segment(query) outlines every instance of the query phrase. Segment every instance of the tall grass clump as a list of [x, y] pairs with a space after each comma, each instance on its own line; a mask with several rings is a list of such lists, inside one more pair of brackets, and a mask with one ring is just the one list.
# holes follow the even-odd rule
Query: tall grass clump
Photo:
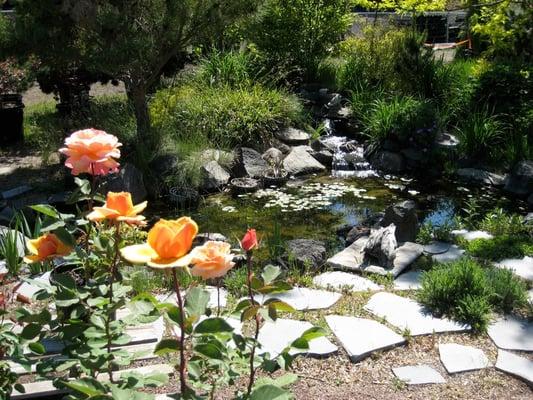
[[226, 85], [234, 87], [250, 86], [259, 76], [257, 69], [258, 69], [254, 56], [251, 52], [234, 50], [232, 51], [222, 52], [215, 49], [201, 60], [198, 71], [195, 76], [198, 81], [204, 84], [213, 86]]

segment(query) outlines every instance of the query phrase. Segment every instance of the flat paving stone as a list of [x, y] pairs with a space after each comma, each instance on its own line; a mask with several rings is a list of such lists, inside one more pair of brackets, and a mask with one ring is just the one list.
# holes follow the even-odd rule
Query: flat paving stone
[[[203, 289], [209, 292], [210, 298], [209, 297], [208, 307], [213, 308], [218, 307], [218, 299], [217, 288], [213, 286], [207, 286], [203, 288]], [[156, 296], [156, 298], [160, 301], [166, 302], [170, 302], [177, 305], [177, 298], [175, 292], [170, 293]], [[220, 306], [225, 307], [227, 303], [227, 298], [228, 292], [224, 288], [220, 288]]]
[[[23, 302], [29, 303], [37, 292], [43, 288], [33, 283], [24, 282], [16, 289], [17, 299]], [[40, 276], [32, 279], [38, 282], [45, 284], [50, 284], [50, 276], [51, 272], [46, 272]]]
[[362, 265], [364, 261], [364, 248], [368, 240], [367, 236], [358, 239], [348, 247], [327, 260], [327, 264], [334, 269], [347, 270], [360, 270]]
[[478, 239], [492, 239], [493, 235], [485, 231], [480, 231], [478, 230], [474, 231], [470, 231], [462, 229], [463, 230], [452, 230], [450, 234], [461, 237], [466, 240], [470, 241]]
[[496, 369], [510, 374], [519, 378], [527, 382], [530, 386], [533, 385], [533, 361], [529, 360], [525, 358], [504, 350], [499, 350], [496, 365], [495, 364]]
[[[277, 356], [288, 346], [295, 340], [301, 336], [304, 332], [313, 327], [312, 324], [306, 321], [299, 321], [287, 319], [278, 319], [274, 322], [267, 322], [261, 327], [258, 338], [261, 347], [259, 354], [269, 353], [272, 358]], [[309, 349], [291, 349], [290, 354], [304, 354], [312, 356], [323, 356], [338, 352], [338, 347], [325, 337], [320, 337], [309, 341]]]
[[381, 318], [385, 318], [387, 322], [402, 330], [408, 329], [412, 336], [443, 332], [452, 332], [469, 330], [470, 326], [461, 324], [448, 319], [434, 317], [424, 309], [422, 305], [413, 300], [390, 293], [382, 292], [373, 295], [365, 306], [365, 309]]
[[374, 320], [361, 318], [334, 315], [330, 315], [325, 317], [327, 323], [341, 344], [348, 354], [352, 362], [356, 362], [368, 356], [375, 351], [388, 349], [405, 343], [405, 339], [384, 325]]
[[408, 366], [393, 368], [393, 372], [397, 378], [403, 381], [409, 385], [428, 384], [445, 383], [445, 380], [440, 373], [428, 365], [417, 365], [413, 366]]
[[448, 251], [444, 253], [432, 255], [432, 257], [433, 261], [441, 263], [452, 262], [457, 260], [463, 257], [465, 250], [464, 250], [460, 248], [456, 245], [451, 245]]
[[421, 278], [423, 271], [417, 270], [413, 271], [409, 271], [398, 276], [394, 281], [394, 290], [416, 290], [420, 289], [421, 285]]
[[488, 359], [483, 350], [468, 346], [452, 343], [448, 343], [444, 344], [439, 344], [439, 352], [441, 361], [449, 374], [460, 372], [476, 370], [487, 368], [490, 364]]
[[436, 241], [435, 241], [423, 246], [423, 250], [425, 254], [434, 255], [442, 254], [445, 253], [450, 250], [451, 244], [446, 242]]
[[533, 257], [526, 256], [522, 259], [506, 259], [500, 262], [495, 264], [496, 267], [508, 269], [513, 271], [513, 273], [519, 276], [528, 281], [533, 281]]
[[312, 289], [300, 287], [296, 287], [286, 292], [261, 296], [256, 299], [262, 303], [268, 299], [275, 298], [285, 302], [297, 310], [301, 311], [308, 310], [325, 309], [334, 305], [342, 296], [340, 293], [323, 290]]
[[533, 323], [513, 316], [508, 316], [508, 317], [500, 319], [488, 326], [488, 333], [490, 337], [499, 349], [514, 350], [533, 351]]
[[533, 303], [533, 289], [530, 289], [528, 292], [528, 298], [530, 303]]
[[337, 271], [333, 271], [331, 272], [326, 272], [314, 277], [313, 282], [316, 285], [320, 287], [336, 289], [336, 290], [347, 289], [353, 292], [372, 291], [376, 291], [383, 288], [379, 285], [368, 279], [352, 273]]
[[1, 260], [0, 261], [0, 276], [4, 275], [8, 273], [8, 270], [5, 261]]

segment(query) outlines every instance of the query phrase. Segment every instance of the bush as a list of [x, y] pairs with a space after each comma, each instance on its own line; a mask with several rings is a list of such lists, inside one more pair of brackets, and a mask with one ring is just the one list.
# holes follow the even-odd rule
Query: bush
[[509, 271], [503, 271], [492, 268], [485, 269], [473, 260], [468, 258], [463, 258], [455, 262], [447, 264], [442, 264], [423, 274], [421, 289], [418, 294], [418, 300], [435, 314], [441, 316], [443, 315], [471, 325], [474, 330], [480, 332], [485, 331], [490, 321], [490, 314], [492, 310], [501, 310], [505, 312], [509, 312], [516, 308], [523, 306], [527, 297], [525, 285]]
[[249, 86], [254, 82], [257, 77], [257, 72], [254, 71], [254, 57], [250, 52], [240, 51], [236, 51], [222, 52], [215, 50], [204, 58], [200, 64], [199, 70], [196, 76], [197, 80], [203, 84], [215, 86], [218, 85], [227, 85], [233, 87]]
[[533, 244], [530, 237], [524, 236], [506, 235], [498, 236], [492, 239], [477, 239], [466, 243], [466, 249], [469, 255], [493, 261], [499, 261], [508, 258], [520, 258], [533, 255]]
[[222, 86], [214, 88], [203, 85], [187, 85], [160, 91], [156, 94], [151, 106], [151, 110], [154, 126], [169, 132], [176, 139], [190, 137], [204, 137], [221, 147], [231, 147], [235, 145], [249, 143], [257, 143], [270, 137], [274, 131], [294, 123], [298, 123], [302, 117], [302, 107], [296, 97], [279, 90], [269, 89], [256, 85], [245, 88], [232, 88], [228, 86]]

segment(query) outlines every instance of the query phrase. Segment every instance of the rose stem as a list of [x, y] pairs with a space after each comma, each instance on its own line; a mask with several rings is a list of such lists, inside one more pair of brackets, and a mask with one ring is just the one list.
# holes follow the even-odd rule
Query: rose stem
[[179, 310], [180, 308], [179, 324], [181, 332], [180, 337], [180, 344], [179, 348], [180, 358], [180, 366], [179, 370], [181, 394], [184, 396], [187, 390], [186, 379], [186, 365], [184, 349], [185, 341], [185, 332], [184, 315], [184, 311], [183, 302], [179, 287], [177, 275], [176, 268], [172, 268], [174, 284], [174, 288], [177, 295]]
[[[252, 346], [250, 357], [250, 375], [247, 390], [247, 396], [249, 397], [252, 389], [255, 378], [255, 373], [254, 362], [256, 346], [259, 332], [259, 327], [260, 323], [259, 316], [256, 312], [255, 317], [255, 325], [254, 340]], [[254, 298], [252, 290], [252, 252], [248, 250], [247, 255], [247, 267], [248, 277], [247, 275], [248, 293], [253, 307], [254, 304]]]

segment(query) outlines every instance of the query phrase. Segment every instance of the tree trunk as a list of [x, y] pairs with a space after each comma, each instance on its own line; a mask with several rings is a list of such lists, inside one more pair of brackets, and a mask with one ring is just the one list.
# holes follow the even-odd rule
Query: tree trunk
[[147, 98], [147, 91], [145, 87], [139, 86], [135, 86], [128, 83], [126, 88], [128, 99], [133, 107], [136, 120], [137, 132], [137, 140], [139, 145], [148, 145], [151, 138], [151, 124]]

